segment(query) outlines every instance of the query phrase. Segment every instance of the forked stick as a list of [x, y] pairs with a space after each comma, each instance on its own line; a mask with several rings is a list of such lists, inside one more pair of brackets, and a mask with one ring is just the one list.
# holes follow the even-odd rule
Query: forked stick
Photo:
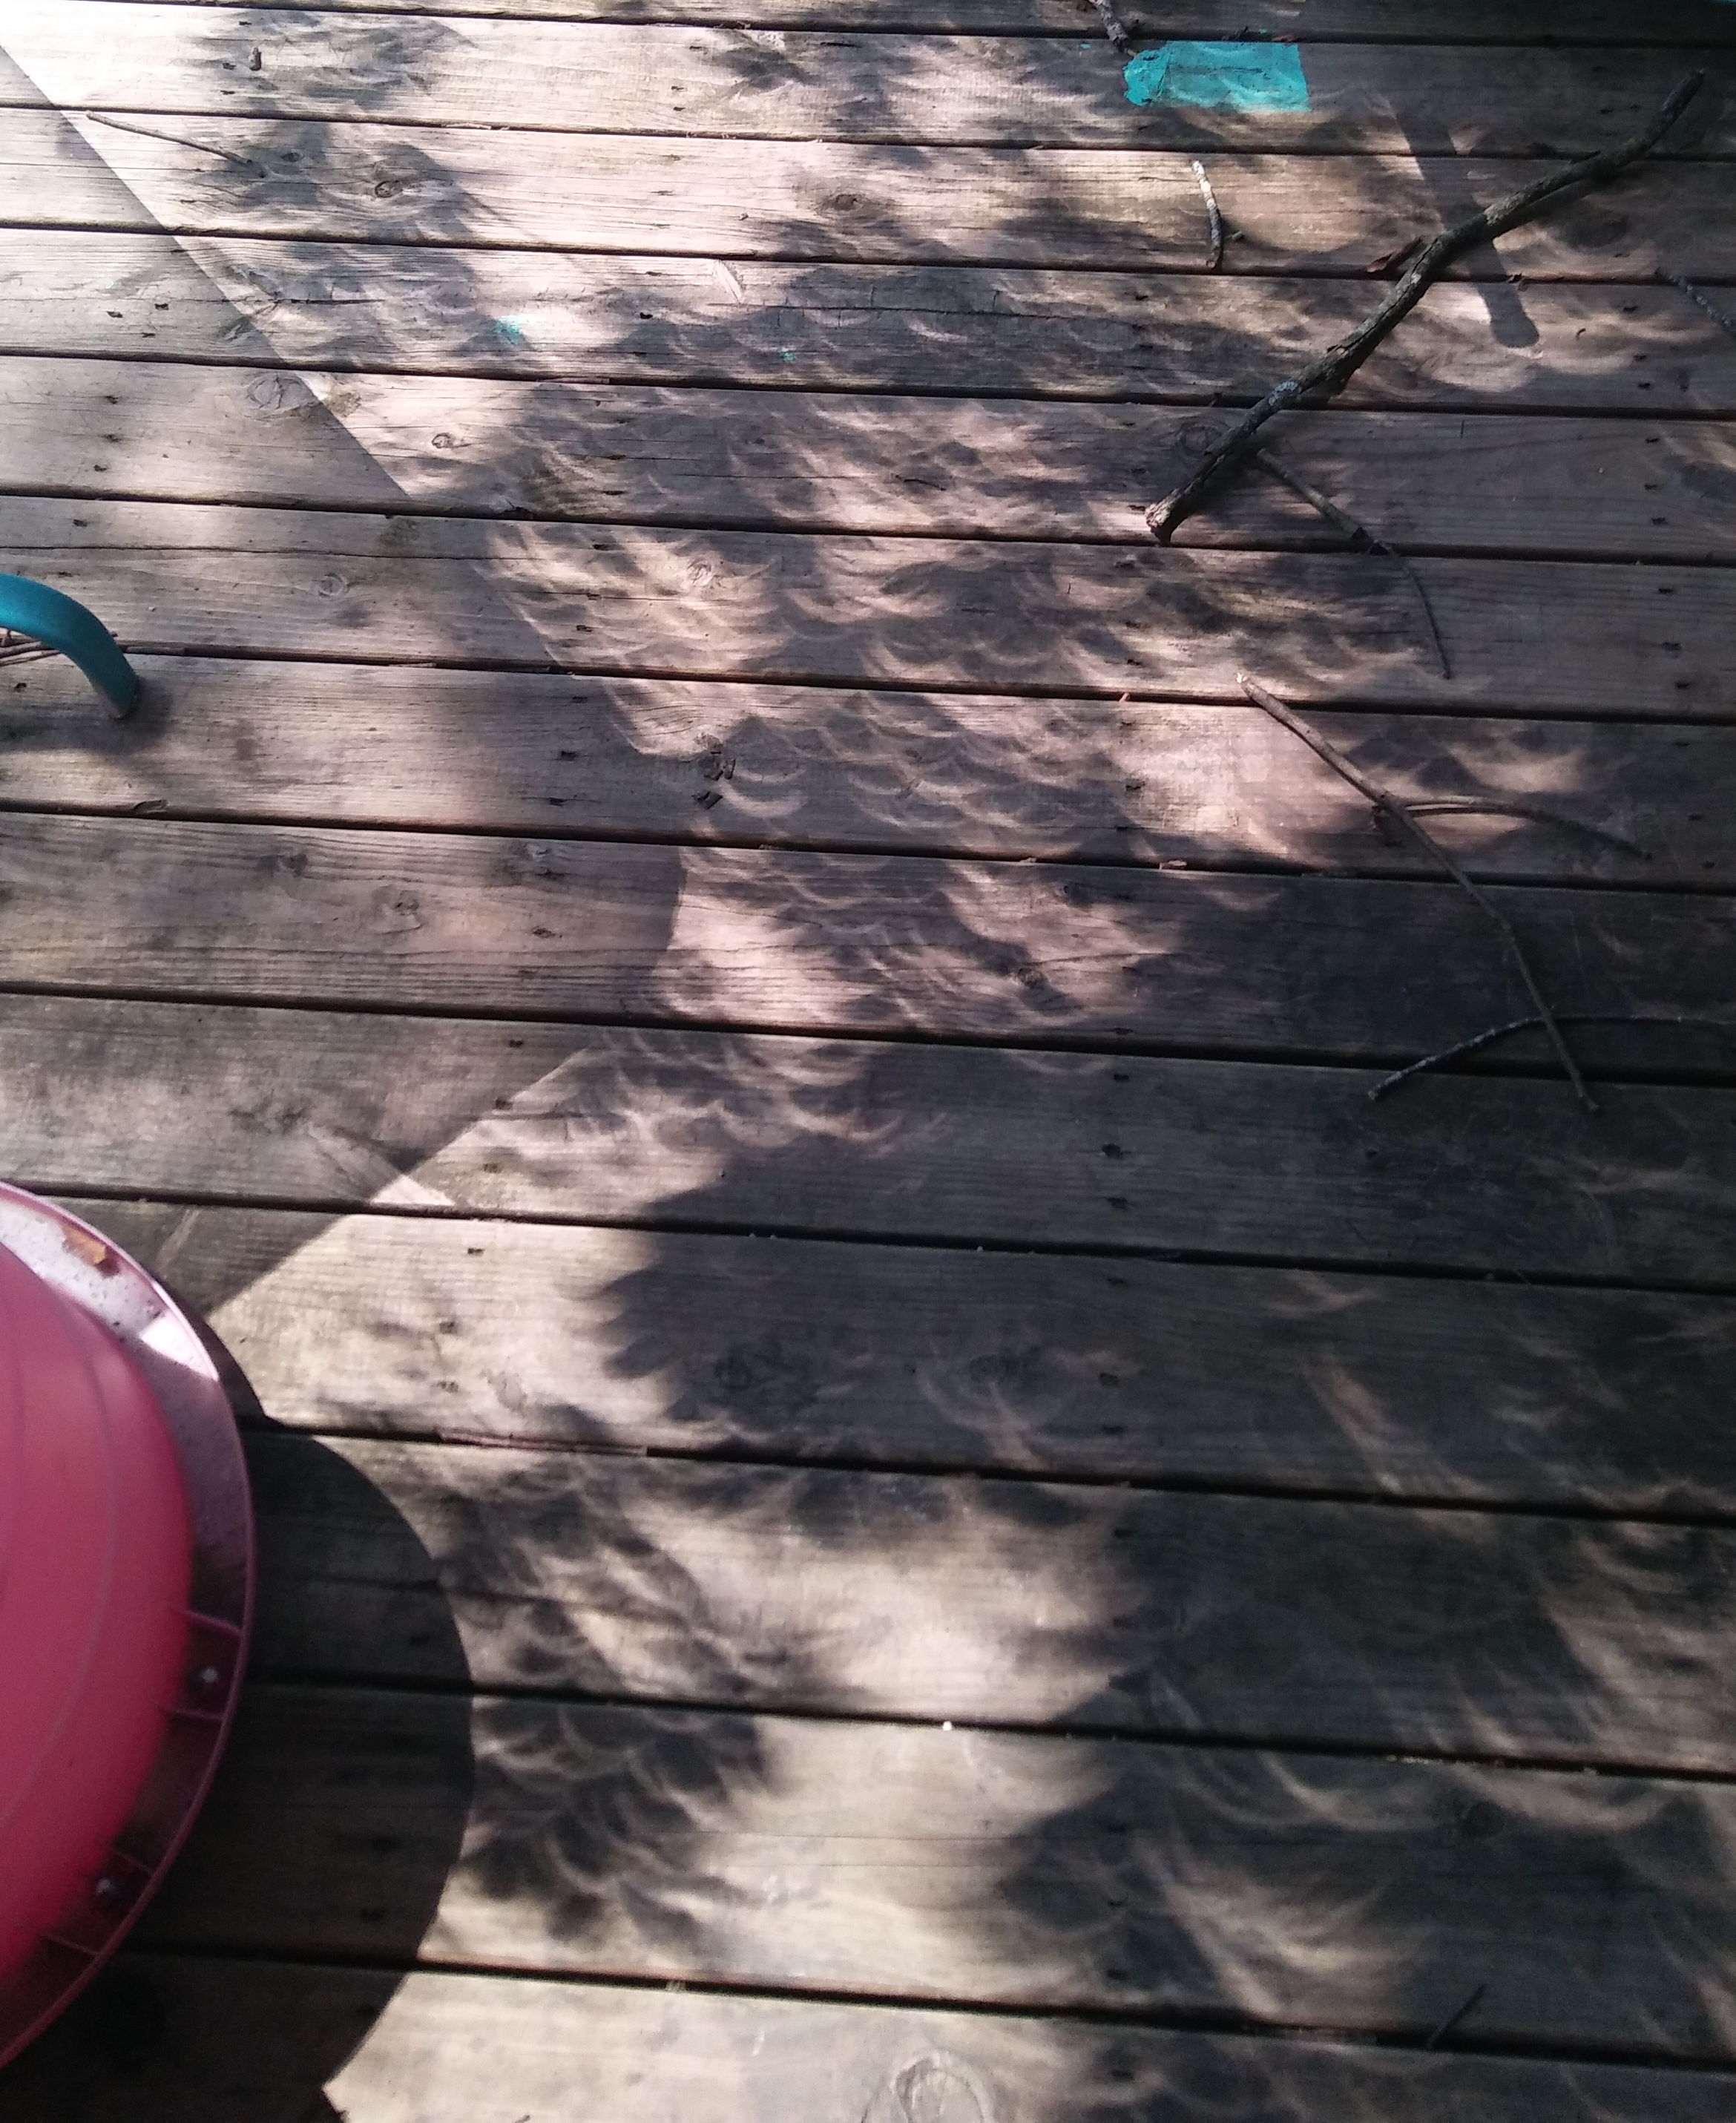
[[1364, 774], [1336, 747], [1262, 684], [1244, 673], [1238, 673], [1239, 684], [1248, 699], [1303, 743], [1372, 804], [1377, 817], [1389, 819], [1401, 827], [1425, 853], [1460, 884], [1496, 927], [1533, 1005], [1537, 1019], [1546, 1033], [1582, 1105], [1591, 1113], [1599, 1110], [1566, 1043], [1556, 1017], [1507, 917], [1447, 850], [1421, 825], [1410, 805]]
[[1257, 433], [1275, 414], [1317, 392], [1327, 399], [1340, 392], [1375, 349], [1416, 304], [1447, 267], [1467, 251], [1532, 218], [1546, 203], [1564, 190], [1603, 184], [1654, 148], [1699, 90], [1706, 77], [1696, 70], [1676, 87], [1649, 125], [1623, 143], [1567, 165], [1488, 207], [1428, 243], [1387, 299], [1346, 339], [1327, 349], [1296, 375], [1279, 384], [1221, 436], [1187, 481], [1145, 511], [1148, 527], [1160, 542], [1167, 544], [1182, 523], [1197, 510], [1210, 488], [1251, 452]]

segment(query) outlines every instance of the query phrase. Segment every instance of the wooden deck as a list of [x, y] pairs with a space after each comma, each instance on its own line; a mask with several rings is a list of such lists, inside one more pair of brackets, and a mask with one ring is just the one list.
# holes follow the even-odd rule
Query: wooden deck
[[[118, 727], [56, 662], [0, 658], [0, 1173], [74, 1202], [201, 1307], [243, 1372], [264, 1556], [261, 1624], [241, 1728], [198, 1838], [116, 1973], [0, 2083], [19, 2123], [1728, 2123], [1736, 2080], [1736, 340], [1667, 276], [1736, 312], [1736, 8], [1706, 0], [1180, 0], [1163, 35], [1302, 39], [1307, 111], [1134, 106], [1089, 8], [1049, 0], [361, 0], [313, 7], [0, 0], [0, 562], [90, 602], [136, 654], [148, 702]], [[1221, 422], [1373, 307], [1371, 260], [1640, 122], [1692, 64], [1709, 82], [1655, 159], [1465, 261], [1328, 410], [1273, 431], [1284, 458], [1414, 561], [1451, 668], [1442, 675], [1405, 574], [1250, 475], [1159, 549], [1139, 517]], [[1251, 670], [1406, 796], [1516, 801], [1569, 816], [1434, 821], [1523, 935], [1562, 1013], [1631, 1019], [1571, 1027], [1603, 1110], [1587, 1116], [1530, 1035], [1369, 1101], [1383, 1075], [1529, 1008], [1484, 916], [1237, 687]], [[1210, 273], [1200, 157], [1233, 238]]]

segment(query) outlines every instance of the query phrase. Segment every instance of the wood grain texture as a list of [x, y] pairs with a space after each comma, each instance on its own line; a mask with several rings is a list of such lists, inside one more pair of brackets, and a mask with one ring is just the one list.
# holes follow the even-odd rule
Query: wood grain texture
[[[170, 996], [942, 1038], [1364, 1060], [1425, 1054], [1528, 1012], [1527, 992], [1479, 911], [1455, 884], [949, 862], [928, 859], [205, 824], [12, 815], [0, 837], [8, 985]], [[1561, 1012], [1660, 1017], [1724, 1015], [1715, 974], [1736, 938], [1736, 901], [1532, 888], [1499, 896]], [[1606, 1033], [1600, 1052], [1660, 1067], [1692, 1055], [1724, 1074], [1736, 1072], [1736, 1020], [1725, 1031], [1684, 1041], [1668, 1030]]]
[[[1416, 43], [1539, 44], [1550, 47], [1596, 45], [1729, 47], [1736, 34], [1709, 0], [1658, 0], [1637, 14], [1627, 0], [1584, 0], [1565, 18], [1551, 0], [1177, 0], [1147, 31], [1148, 41], [1159, 35], [1191, 39], [1296, 38]], [[734, 0], [730, 20], [752, 26], [1090, 37], [1102, 34], [1095, 17], [1083, 12], [1089, 0]], [[528, 21], [691, 21], [696, 12], [692, 0], [278, 0], [284, 10], [512, 16]], [[191, 5], [231, 7], [234, 0], [188, 0]]]
[[1431, 558], [1416, 563], [1453, 666], [1442, 677], [1408, 579], [1381, 555], [1314, 555], [678, 530], [158, 504], [14, 499], [5, 510], [0, 568], [42, 579], [92, 607], [129, 648], [882, 685], [1235, 698], [1244, 668], [1294, 700], [1644, 716], [1727, 720], [1736, 708], [1736, 682], [1724, 646], [1736, 601], [1736, 575], [1715, 569]]
[[249, 1449], [265, 1587], [252, 1657], [256, 1671], [379, 1684], [437, 1683], [447, 1676], [443, 1623], [450, 1616], [474, 1687], [748, 1708], [1219, 1738], [1729, 1774], [1736, 1696], [1726, 1652], [1736, 1615], [1736, 1531], [1305, 1501], [1180, 1496], [955, 1477], [634, 1461], [564, 1452], [261, 1436]]
[[419, 1953], [447, 1966], [610, 1973], [1047, 2007], [1099, 2004], [1422, 2036], [1465, 1999], [1467, 1968], [1487, 1982], [1467, 2036], [1728, 2058], [1735, 1938], [1724, 1884], [1736, 1808], [1728, 1788], [1558, 1774], [835, 1722], [598, 1708], [478, 1697], [469, 1709], [440, 1695], [255, 1688], [239, 1722], [224, 1783], [142, 1935], [161, 1946], [352, 1958], [407, 1928], [395, 1890], [408, 1878], [419, 1919], [430, 1874], [464, 1844]]
[[[1149, 543], [1139, 496], [1171, 490], [1221, 429], [1222, 414], [1134, 406], [518, 382], [14, 357], [0, 359], [0, 462], [12, 490], [220, 503], [779, 528]], [[1724, 495], [1736, 470], [1736, 423], [1331, 411], [1285, 419], [1270, 447], [1371, 531], [1409, 553], [1502, 551], [1566, 557], [1731, 562], [1736, 540]], [[1289, 489], [1257, 474], [1234, 483], [1182, 528], [1186, 546], [1341, 550], [1345, 539]]]
[[[72, 667], [58, 660], [15, 660], [0, 677], [0, 802], [7, 807], [201, 814], [308, 823], [469, 827], [554, 841], [576, 837], [1205, 865], [1219, 869], [1289, 865], [1369, 875], [1439, 876], [1407, 840], [1392, 842], [1372, 828], [1368, 804], [1247, 702], [1098, 701], [481, 673], [144, 656], [145, 705], [119, 725]], [[1736, 883], [1736, 841], [1727, 812], [1703, 794], [1736, 780], [1736, 732], [1715, 724], [1594, 723], [1314, 711], [1313, 722], [1365, 771], [1410, 797], [1530, 803], [1622, 837], [1631, 847], [1541, 821], [1471, 814], [1435, 822], [1472, 872], [1486, 878], [1727, 888]]]
[[332, 1209], [374, 1206], [653, 1226], [1224, 1254], [1319, 1265], [1397, 1265], [1729, 1286], [1736, 1277], [1736, 1093], [1608, 1085], [1595, 1124], [1559, 1083], [1448, 1079], [1371, 1108], [1363, 1071], [791, 1038], [12, 996], [0, 1001], [0, 1166], [40, 1191], [172, 1194]]
[[[1364, 317], [1375, 296], [1368, 279], [1247, 279], [939, 265], [884, 266], [572, 254], [373, 243], [361, 245], [0, 228], [0, 349], [16, 354], [640, 382], [1016, 394], [1110, 400], [1252, 398]], [[1351, 381], [1341, 405], [1512, 411], [1736, 415], [1736, 342], [1673, 286], [1440, 283]]]
[[[1105, 2123], [1128, 2116], [1179, 2123], [1217, 2105], [1240, 2115], [1356, 2123], [1656, 2123], [1657, 2074], [1626, 2066], [1384, 2050], [1331, 2041], [1099, 2027], [1073, 2021], [544, 1980], [141, 1954], [1, 2080], [12, 2123], [135, 2123], [143, 2111], [186, 2123], [306, 2123], [309, 2102], [327, 2097], [350, 2123], [600, 2123], [629, 2114], [695, 2123], [777, 2123], [814, 2113], [880, 2123]], [[1729, 2081], [1716, 2073], [1685, 2071], [1668, 2079], [1672, 2123], [1725, 2123]]]
[[[477, 129], [214, 116], [109, 121], [18, 107], [0, 136], [0, 196], [13, 227], [677, 254], [704, 257], [1200, 270], [1207, 260], [1206, 218], [1189, 155], [1127, 149], [986, 149], [588, 136], [582, 157], [559, 135]], [[1550, 162], [1407, 156], [1262, 156], [1214, 152], [1210, 176], [1224, 215], [1242, 237], [1226, 248], [1225, 267], [1237, 274], [1361, 274], [1373, 259], [1445, 226], [1556, 166]], [[1645, 165], [1614, 185], [1500, 238], [1494, 251], [1464, 260], [1454, 272], [1633, 283], [1668, 270], [1710, 281], [1736, 279], [1736, 229], [1720, 211], [1729, 176], [1716, 162]]]
[[1303, 48], [1307, 107], [1237, 111], [1167, 101], [1135, 105], [1105, 43], [1088, 38], [993, 39], [792, 29], [772, 42], [737, 27], [580, 23], [249, 8], [244, 14], [137, 0], [0, 0], [0, 42], [39, 96], [73, 109], [538, 129], [561, 132], [875, 141], [929, 144], [1200, 148], [1397, 153], [1584, 155], [1627, 136], [1648, 121], [1692, 63], [1709, 74], [1706, 84], [1657, 152], [1661, 157], [1729, 155], [1736, 148], [1736, 68], [1718, 51], [1508, 49], [1342, 45]]
[[302, 1431], [818, 1464], [1001, 1471], [1306, 1493], [1575, 1506], [1612, 1512], [1736, 1516], [1736, 1442], [1704, 1412], [1729, 1399], [1736, 1365], [1736, 1315], [1726, 1300], [1640, 1293], [748, 1238], [86, 1199], [70, 1206], [147, 1263], [212, 1321], [273, 1422]]

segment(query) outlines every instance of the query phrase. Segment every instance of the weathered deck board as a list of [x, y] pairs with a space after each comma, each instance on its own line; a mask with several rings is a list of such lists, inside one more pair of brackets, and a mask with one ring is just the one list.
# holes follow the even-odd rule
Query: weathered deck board
[[39, 98], [74, 109], [540, 129], [564, 132], [1029, 146], [1102, 146], [1472, 155], [1590, 153], [1640, 129], [1692, 65], [1708, 74], [1705, 87], [1657, 151], [1663, 157], [1736, 152], [1736, 68], [1724, 53], [1645, 50], [1332, 45], [1303, 48], [1307, 107], [1238, 111], [1169, 102], [1134, 105], [1107, 43], [1088, 38], [985, 39], [791, 29], [774, 46], [737, 28], [354, 14], [251, 7], [241, 13], [130, 0], [0, 0], [0, 43]]
[[1705, 1413], [1729, 1401], [1736, 1374], [1736, 1309], [1724, 1298], [850, 1244], [479, 1221], [74, 1199], [72, 1207], [145, 1260], [209, 1316], [275, 1423], [343, 1435], [484, 1440], [793, 1463], [992, 1470], [1316, 1493], [1561, 1505], [1615, 1512], [1736, 1516], [1736, 1434]]
[[1424, 2036], [1464, 2000], [1472, 1971], [1487, 1986], [1462, 2036], [1729, 2059], [1736, 1989], [1736, 1935], [1725, 1885], [1736, 1797], [1725, 1786], [883, 1725], [552, 1704], [442, 1695], [260, 1687], [241, 1713], [226, 1779], [145, 1928], [151, 1942], [179, 1949], [372, 1959], [388, 1941], [447, 1965], [700, 1980], [1031, 2006], [1101, 2005]]
[[[1206, 2034], [1018, 2017], [436, 1972], [412, 1973], [135, 1952], [124, 1959], [120, 1976], [5, 2078], [9, 2123], [131, 2123], [158, 2112], [185, 2123], [302, 2123], [325, 2088], [348, 2123], [545, 2123], [635, 2116], [704, 2123], [798, 2123], [816, 2115], [900, 2123], [910, 2114], [938, 2123], [1052, 2123], [1135, 2114], [1169, 2121], [1218, 2107], [1234, 2115], [1355, 2119], [1355, 2123], [1657, 2123], [1658, 2074], [1627, 2066], [1387, 2050], [1317, 2039]], [[1682, 2071], [1668, 2083], [1671, 2123], [1727, 2123], [1730, 2082], [1718, 2072]]]
[[1208, 1254], [1326, 1265], [1403, 1266], [1730, 1286], [1736, 1277], [1736, 1092], [1606, 1085], [1601, 1118], [1583, 1114], [1563, 1083], [1449, 1078], [1371, 1108], [1364, 1071], [886, 1043], [16, 996], [0, 999], [0, 1166], [39, 1190], [182, 1195], [314, 1207], [384, 1207], [655, 1226]]
[[[0, 832], [0, 902], [6, 907], [5, 983], [23, 987], [205, 999], [895, 1035], [1367, 1060], [1430, 1052], [1530, 1010], [1527, 991], [1481, 913], [1454, 883], [1188, 873], [619, 843], [13, 815]], [[1562, 1013], [1729, 1019], [1727, 1029], [1686, 1041], [1667, 1031], [1605, 1031], [1598, 1051], [1642, 1068], [1684, 1057], [1736, 1076], [1736, 1027], [1717, 971], [1736, 944], [1736, 899], [1527, 888], [1496, 895]]]
[[[1207, 259], [1207, 219], [1189, 156], [1135, 150], [1025, 150], [587, 136], [582, 157], [561, 136], [525, 132], [223, 117], [103, 120], [20, 107], [0, 132], [0, 219], [20, 227], [601, 251], [733, 258], [1202, 269]], [[1224, 214], [1242, 237], [1226, 246], [1225, 268], [1236, 274], [1350, 274], [1558, 166], [1538, 161], [1399, 156], [1214, 155], [1210, 174]], [[1648, 165], [1604, 190], [1510, 232], [1454, 272], [1627, 283], [1673, 271], [1711, 281], [1736, 279], [1736, 225], [1721, 210], [1729, 178], [1720, 163]]]
[[[288, 822], [508, 830], [550, 842], [587, 834], [676, 844], [713, 842], [1246, 867], [1289, 865], [1372, 875], [1439, 875], [1409, 842], [1373, 832], [1368, 804], [1246, 701], [1209, 705], [907, 693], [440, 670], [139, 657], [146, 704], [119, 726], [73, 668], [57, 660], [13, 662], [0, 675], [0, 804], [96, 812], [161, 811]], [[1693, 794], [1736, 785], [1736, 733], [1723, 726], [1342, 713], [1325, 709], [1311, 719], [1365, 771], [1408, 796], [1528, 802], [1619, 835], [1632, 846], [1518, 818], [1438, 819], [1435, 830], [1476, 874], [1512, 879], [1736, 885], [1736, 834], [1728, 808]]]
[[1416, 563], [1453, 668], [1442, 677], [1408, 579], [1381, 555], [1317, 555], [762, 533], [16, 498], [4, 510], [0, 568], [40, 578], [101, 612], [124, 644], [142, 649], [180, 649], [812, 682], [1235, 697], [1243, 668], [1301, 701], [1614, 714], [1673, 719], [1728, 719], [1736, 709], [1736, 677], [1726, 651], [1736, 575], [1720, 569], [1437, 559]]
[[[1360, 321], [1376, 296], [1367, 279], [1265, 279], [942, 266], [896, 267], [691, 259], [0, 228], [0, 349], [16, 354], [669, 383], [1018, 394], [1092, 399], [1259, 397], [1275, 378]], [[1353, 380], [1340, 403], [1505, 411], [1736, 415], [1736, 342], [1673, 286], [1439, 284]]]
[[[1140, 500], [1182, 485], [1224, 415], [1145, 407], [516, 382], [255, 370], [142, 362], [0, 358], [0, 466], [11, 490], [252, 504], [841, 531], [1149, 543]], [[1591, 559], [1736, 560], [1727, 490], [1736, 473], [1736, 423], [1331, 411], [1285, 419], [1270, 447], [1373, 531], [1411, 553], [1500, 551]], [[1345, 540], [1289, 489], [1257, 475], [1238, 480], [1182, 529], [1182, 545], [1337, 550]]]
[[[1731, 46], [1736, 33], [1709, 0], [1657, 0], [1638, 13], [1628, 0], [1580, 0], [1566, 17], [1552, 0], [1179, 0], [1164, 9], [1160, 34], [1184, 39], [1308, 38], [1431, 44], [1449, 41], [1565, 47], [1603, 45]], [[1099, 26], [1082, 11], [1088, 0], [730, 0], [730, 22], [774, 27], [842, 28], [1093, 37]], [[283, 9], [512, 16], [528, 21], [691, 21], [708, 19], [709, 9], [690, 0], [278, 0]], [[231, 7], [234, 0], [189, 0], [189, 4]]]
[[1027, 1727], [1625, 1765], [1727, 1774], [1736, 1766], [1736, 1689], [1726, 1651], [1736, 1617], [1736, 1530], [1397, 1508], [1391, 1504], [1173, 1496], [962, 1476], [760, 1469], [472, 1446], [260, 1437], [250, 1447], [265, 1586], [253, 1656], [255, 1669], [372, 1684], [446, 1680], [451, 1627], [476, 1689]]

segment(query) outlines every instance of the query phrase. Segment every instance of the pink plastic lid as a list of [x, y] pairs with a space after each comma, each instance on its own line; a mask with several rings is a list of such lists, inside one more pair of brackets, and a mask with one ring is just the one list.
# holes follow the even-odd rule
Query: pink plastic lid
[[0, 1182], [0, 2066], [65, 2007], [122, 1940], [185, 1840], [213, 1775], [238, 1700], [251, 1616], [254, 1568], [251, 1515], [240, 1437], [212, 1356], [187, 1316], [137, 1263], [60, 1207]]
[[152, 1396], [118, 1343], [95, 1321], [0, 1248], [0, 1979], [26, 1959], [79, 1886], [100, 1877], [159, 1748], [187, 1655], [191, 1558], [188, 1511], [172, 1445]]

